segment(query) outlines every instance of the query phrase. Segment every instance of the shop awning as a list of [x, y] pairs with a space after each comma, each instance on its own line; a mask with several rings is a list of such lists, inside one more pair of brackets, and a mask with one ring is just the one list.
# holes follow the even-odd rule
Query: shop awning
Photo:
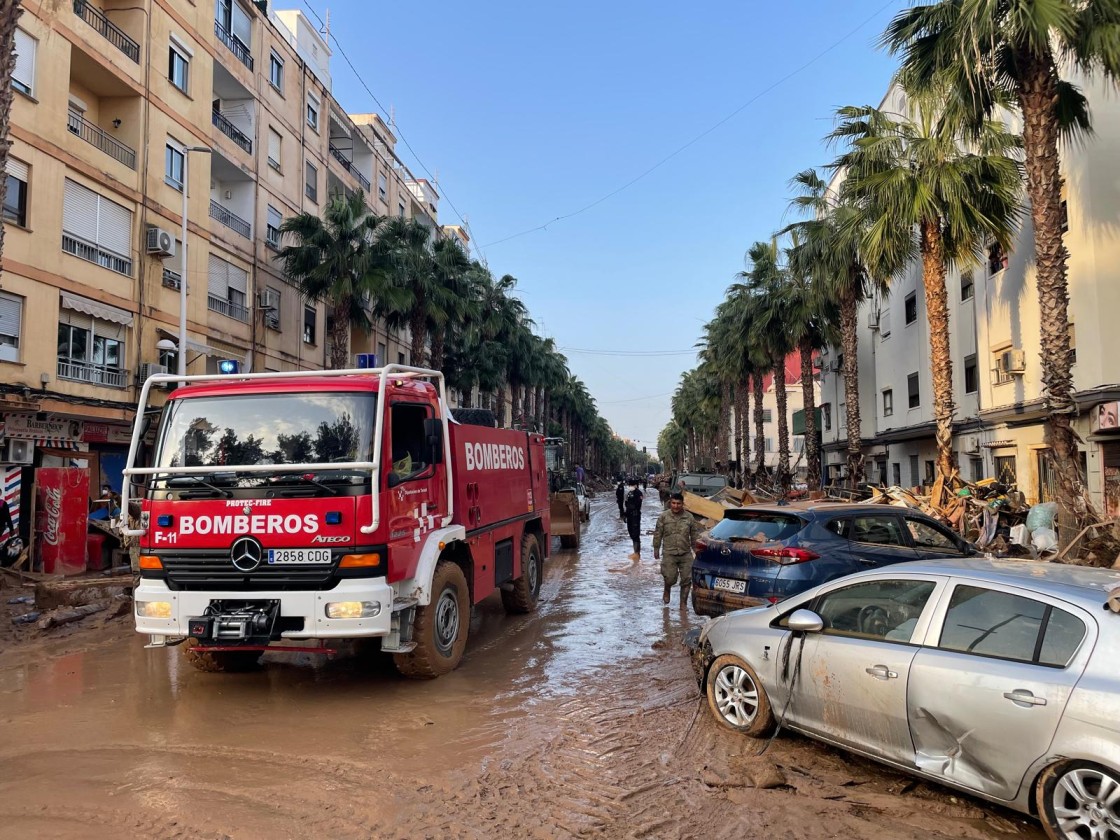
[[61, 305], [65, 308], [103, 320], [129, 327], [133, 324], [134, 316], [131, 312], [106, 304], [101, 303], [78, 295], [63, 291], [61, 295]]

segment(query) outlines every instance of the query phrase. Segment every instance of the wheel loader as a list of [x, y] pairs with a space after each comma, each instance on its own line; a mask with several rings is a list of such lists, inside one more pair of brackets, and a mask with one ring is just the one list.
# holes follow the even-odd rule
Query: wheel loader
[[574, 489], [570, 488], [565, 455], [565, 441], [561, 438], [545, 438], [545, 458], [549, 481], [552, 534], [559, 537], [562, 548], [578, 548], [580, 544], [581, 522], [578, 499]]

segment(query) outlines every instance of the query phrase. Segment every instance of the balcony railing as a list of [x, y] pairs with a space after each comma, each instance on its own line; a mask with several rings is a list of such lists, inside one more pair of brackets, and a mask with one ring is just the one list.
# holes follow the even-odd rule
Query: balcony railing
[[123, 369], [77, 361], [58, 359], [57, 376], [61, 379], [120, 388], [128, 387], [130, 379], [130, 371]]
[[344, 169], [352, 174], [363, 186], [366, 192], [370, 192], [371, 186], [370, 181], [358, 170], [353, 162], [347, 159], [339, 149], [329, 143], [329, 150], [332, 156], [342, 165]]
[[231, 139], [240, 147], [248, 153], [252, 154], [252, 140], [245, 134], [218, 110], [212, 110], [212, 121], [214, 126]]
[[64, 231], [62, 238], [62, 251], [127, 276], [131, 276], [132, 262], [130, 258], [106, 250], [95, 244], [74, 236]]
[[239, 321], [247, 323], [249, 319], [249, 310], [244, 306], [230, 301], [214, 294], [208, 294], [208, 308], [212, 311], [216, 312]]
[[234, 54], [248, 69], [253, 70], [254, 66], [254, 61], [247, 46], [226, 29], [219, 21], [215, 21], [215, 36], [230, 49]]
[[251, 237], [251, 224], [233, 213], [216, 201], [212, 199], [210, 203], [210, 217], [216, 220], [247, 239]]
[[281, 246], [280, 242], [281, 238], [281, 234], [279, 229], [272, 225], [266, 225], [266, 245], [274, 249], [279, 250]]
[[162, 285], [178, 291], [181, 287], [181, 274], [164, 267], [162, 274]]
[[75, 112], [70, 111], [67, 118], [67, 126], [69, 131], [131, 169], [136, 170], [136, 151], [112, 137], [101, 128], [91, 123]]
[[84, 0], [74, 0], [74, 12], [134, 62], [139, 63], [139, 45], [118, 27], [108, 20], [102, 12]]

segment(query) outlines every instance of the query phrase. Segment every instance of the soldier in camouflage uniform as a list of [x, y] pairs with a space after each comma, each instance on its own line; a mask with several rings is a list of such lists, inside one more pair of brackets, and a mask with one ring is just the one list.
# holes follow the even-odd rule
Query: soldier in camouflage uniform
[[656, 524], [653, 540], [654, 559], [658, 561], [661, 548], [665, 547], [664, 557], [661, 561], [661, 570], [664, 580], [663, 603], [669, 604], [672, 586], [680, 579], [680, 608], [686, 610], [691, 583], [691, 573], [694, 558], [692, 548], [700, 533], [700, 529], [692, 514], [684, 510], [683, 493], [674, 493], [670, 496], [669, 509], [661, 513]]

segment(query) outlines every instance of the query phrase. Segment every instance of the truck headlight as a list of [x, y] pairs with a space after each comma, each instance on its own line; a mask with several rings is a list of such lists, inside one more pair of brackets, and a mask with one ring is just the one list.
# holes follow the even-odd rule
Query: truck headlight
[[326, 616], [331, 619], [354, 619], [375, 617], [381, 613], [381, 603], [374, 601], [345, 601], [341, 602], [331, 602], [326, 605]]
[[136, 604], [136, 614], [141, 617], [157, 619], [170, 619], [172, 616], [172, 606], [171, 602], [165, 601], [138, 601]]

